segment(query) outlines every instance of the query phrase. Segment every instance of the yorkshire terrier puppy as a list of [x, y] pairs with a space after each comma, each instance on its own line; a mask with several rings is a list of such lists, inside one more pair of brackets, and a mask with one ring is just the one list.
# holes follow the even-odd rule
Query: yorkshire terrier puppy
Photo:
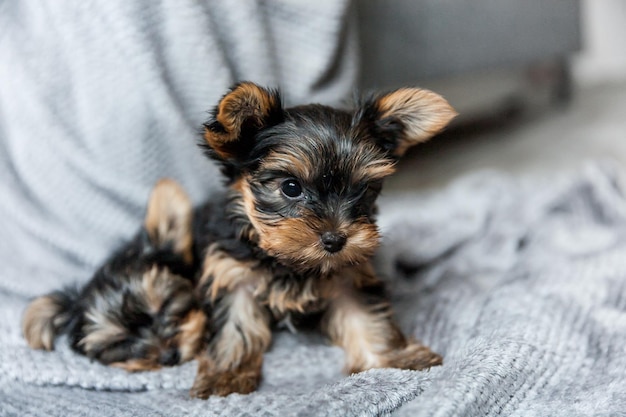
[[28, 306], [23, 318], [23, 333], [29, 345], [35, 349], [53, 350], [56, 335], [67, 332], [72, 349], [104, 364], [123, 368], [129, 371], [155, 370], [163, 366], [175, 365], [194, 358], [206, 341], [207, 321], [206, 316], [194, 294], [194, 266], [192, 224], [192, 205], [184, 191], [172, 180], [162, 180], [153, 188], [142, 229], [131, 242], [114, 254], [82, 289], [67, 289], [37, 298]]
[[310, 105], [284, 109], [278, 93], [247, 82], [236, 86], [222, 98], [204, 132], [206, 153], [219, 163], [230, 187], [223, 199], [216, 199], [206, 209], [204, 227], [199, 233], [207, 247], [204, 252], [198, 287], [199, 295], [212, 303], [215, 333], [210, 338], [206, 352], [199, 360], [198, 374], [191, 391], [192, 396], [202, 398], [233, 393], [248, 393], [256, 389], [260, 381], [263, 353], [270, 346], [272, 325], [284, 318], [317, 315], [321, 329], [333, 343], [346, 349], [346, 372], [358, 372], [372, 368], [389, 367], [418, 370], [441, 364], [443, 358], [415, 340], [405, 337], [394, 322], [382, 283], [374, 273], [370, 260], [379, 243], [379, 233], [375, 224], [376, 204], [383, 179], [394, 172], [396, 163], [409, 147], [428, 139], [446, 126], [456, 113], [441, 96], [426, 90], [407, 88], [368, 98], [353, 111], [344, 111], [320, 105]]

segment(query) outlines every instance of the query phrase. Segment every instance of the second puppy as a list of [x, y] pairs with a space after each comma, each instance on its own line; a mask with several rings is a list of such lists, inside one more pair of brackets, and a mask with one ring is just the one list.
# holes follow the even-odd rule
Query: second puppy
[[133, 240], [117, 252], [97, 271], [92, 279], [81, 289], [65, 289], [37, 298], [28, 306], [23, 319], [23, 333], [31, 348], [53, 350], [55, 336], [66, 332], [73, 349], [104, 364], [123, 368], [129, 371], [153, 370], [165, 366], [175, 365], [194, 358], [204, 345], [208, 328], [206, 316], [194, 294], [194, 267], [192, 225], [192, 205], [184, 191], [172, 180], [160, 180], [151, 194], [143, 227]]

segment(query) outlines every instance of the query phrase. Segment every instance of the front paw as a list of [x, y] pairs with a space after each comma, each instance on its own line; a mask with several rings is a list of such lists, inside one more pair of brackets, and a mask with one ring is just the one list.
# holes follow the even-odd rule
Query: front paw
[[232, 371], [213, 372], [198, 374], [190, 391], [190, 396], [194, 398], [206, 399], [211, 395], [224, 396], [234, 393], [248, 394], [256, 390], [260, 382], [261, 376], [260, 372], [253, 370], [239, 370]]
[[427, 347], [415, 342], [410, 342], [407, 346], [403, 348], [392, 350], [385, 355], [385, 362], [387, 367], [403, 369], [420, 370], [426, 369], [435, 366], [442, 365], [443, 361], [442, 356], [432, 351]]

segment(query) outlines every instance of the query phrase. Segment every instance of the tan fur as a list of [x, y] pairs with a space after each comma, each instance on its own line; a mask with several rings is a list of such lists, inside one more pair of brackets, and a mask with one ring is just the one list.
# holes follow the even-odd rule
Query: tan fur
[[391, 175], [396, 171], [395, 162], [382, 159], [384, 160], [375, 160], [355, 170], [352, 175], [352, 179], [353, 183], [365, 182], [381, 180]]
[[274, 170], [289, 173], [293, 176], [305, 182], [310, 182], [314, 180], [313, 173], [314, 175], [315, 170], [308, 160], [297, 154], [293, 153], [271, 151], [269, 155], [264, 158], [260, 168], [262, 170]]
[[86, 322], [84, 326], [86, 336], [81, 339], [78, 343], [88, 352], [93, 350], [98, 345], [120, 340], [124, 339], [127, 336], [126, 329], [108, 318], [106, 314], [103, 313], [94, 306], [94, 307], [86, 311], [85, 316]]
[[269, 326], [269, 314], [255, 300], [251, 290], [246, 287], [240, 287], [228, 295], [229, 311], [228, 320], [224, 323], [217, 336], [217, 342], [212, 345], [212, 354], [217, 370], [235, 369], [247, 358], [260, 354], [266, 350], [271, 340], [271, 332]]
[[130, 372], [154, 371], [162, 368], [162, 366], [154, 359], [145, 358], [147, 359], [132, 359], [122, 362], [114, 362], [109, 364], [109, 366], [120, 368]]
[[198, 287], [203, 287], [205, 283], [210, 283], [207, 294], [199, 294], [213, 301], [221, 294], [234, 292], [238, 287], [245, 287], [250, 289], [256, 302], [267, 307], [280, 314], [290, 311], [304, 312], [310, 304], [317, 301], [327, 281], [319, 281], [315, 284], [313, 280], [305, 282], [304, 287], [284, 285], [272, 285], [272, 276], [268, 271], [260, 267], [254, 262], [245, 262], [234, 259], [224, 252], [210, 247], [207, 252], [204, 262], [203, 272]]
[[414, 88], [402, 88], [379, 98], [377, 103], [382, 119], [389, 117], [397, 118], [402, 122], [406, 130], [404, 136], [395, 151], [395, 156], [402, 156], [408, 148], [416, 144], [427, 140], [440, 131], [458, 114], [443, 97], [431, 91]]
[[176, 309], [176, 302], [188, 302], [192, 292], [192, 284], [184, 278], [172, 273], [169, 269], [154, 265], [144, 273], [140, 280], [134, 279], [129, 281], [129, 285], [133, 290], [134, 293], [142, 295], [141, 299], [151, 314], [155, 314], [159, 312], [165, 303], [169, 301], [168, 310]]
[[391, 342], [390, 338], [397, 339], [399, 333], [391, 326], [387, 317], [377, 315], [364, 306], [360, 304], [348, 294], [343, 294], [332, 302], [327, 314], [328, 319], [325, 325], [325, 330], [333, 343], [342, 347], [347, 353], [346, 369], [350, 372], [358, 372], [367, 369], [381, 367], [384, 363], [383, 354], [390, 349], [390, 345], [399, 343], [398, 339]]
[[223, 370], [236, 368], [242, 360], [258, 352], [263, 352], [269, 344], [271, 337], [268, 312], [263, 309], [255, 297], [255, 288], [263, 288], [270, 277], [266, 271], [255, 267], [254, 263], [238, 261], [214, 247], [210, 247], [204, 260], [202, 275], [200, 279], [199, 287], [210, 284], [206, 296], [213, 301], [221, 294], [225, 294], [227, 300], [223, 300], [228, 309], [228, 316], [216, 336], [211, 348], [213, 360], [219, 370]]
[[295, 288], [287, 285], [272, 286], [272, 276], [268, 271], [260, 267], [254, 262], [245, 262], [234, 259], [224, 252], [217, 249], [213, 246], [208, 249], [204, 261], [203, 272], [198, 287], [203, 287], [205, 283], [210, 283], [208, 294], [200, 294], [214, 301], [221, 294], [234, 292], [238, 287], [246, 287], [250, 289], [257, 303], [268, 306], [271, 310], [282, 313], [289, 311], [297, 311], [302, 312], [306, 311], [306, 306], [318, 300], [321, 292], [323, 292], [327, 281], [316, 283], [312, 280], [305, 282], [304, 288], [300, 287]]
[[[371, 223], [356, 221], [352, 223], [336, 225], [323, 221], [313, 216], [306, 216], [295, 218], [281, 219], [275, 222], [267, 222], [260, 218], [255, 208], [254, 197], [246, 181], [242, 180], [239, 184], [242, 195], [246, 213], [258, 236], [258, 245], [269, 254], [287, 263], [295, 269], [307, 269], [313, 267], [319, 267], [323, 275], [344, 266], [363, 262], [370, 258], [378, 246], [380, 237], [376, 225]], [[333, 254], [328, 253], [323, 247], [320, 241], [320, 235], [329, 229], [345, 235], [347, 239], [345, 246], [341, 251]]]
[[193, 310], [187, 314], [179, 328], [179, 332], [176, 337], [175, 343], [178, 347], [181, 359], [181, 362], [187, 361], [192, 359], [198, 354], [204, 343], [205, 330], [206, 326], [206, 316], [201, 310]]
[[202, 274], [199, 283], [199, 287], [203, 286], [206, 282], [211, 282], [209, 294], [202, 294], [214, 301], [220, 291], [232, 292], [236, 288], [245, 284], [252, 284], [259, 281], [259, 273], [252, 271], [256, 262], [244, 262], [234, 259], [224, 252], [216, 249], [214, 245], [207, 250], [203, 264]]
[[[239, 232], [239, 239], [246, 239], [252, 242], [258, 242], [258, 234], [256, 230], [252, 225], [248, 227], [243, 227]], [[233, 191], [237, 193], [237, 195], [243, 195], [245, 189], [249, 191], [249, 188], [246, 187], [248, 183], [247, 178], [239, 178], [231, 187]], [[242, 199], [238, 199], [236, 204], [233, 207], [233, 214], [237, 213], [245, 217], [248, 217], [247, 212], [247, 203]]]
[[[379, 236], [375, 225], [367, 223], [352, 223], [334, 228], [326, 227], [315, 218], [303, 217], [286, 219], [274, 226], [262, 226], [259, 246], [271, 253], [279, 259], [289, 262], [295, 269], [302, 268], [319, 267], [323, 275], [346, 265], [353, 264], [367, 260], [374, 252], [378, 245]], [[345, 246], [341, 251], [331, 254], [324, 249], [320, 241], [320, 236], [325, 229], [336, 231], [345, 235], [347, 239]]]
[[193, 238], [191, 230], [192, 224], [192, 204], [189, 198], [182, 188], [175, 181], [168, 179], [162, 179], [155, 186], [150, 197], [144, 222], [145, 227], [154, 243], [162, 245], [172, 241], [174, 252], [182, 254], [184, 259], [188, 263], [192, 263], [192, 246]]
[[258, 127], [262, 127], [264, 123], [264, 119], [268, 116], [272, 108], [280, 106], [280, 103], [266, 90], [252, 83], [246, 82], [240, 84], [223, 98], [218, 105], [216, 117], [216, 121], [220, 123], [225, 132], [216, 132], [206, 128], [204, 137], [208, 144], [224, 159], [230, 158], [234, 156], [228, 149], [228, 145], [239, 138], [242, 125], [247, 121]]
[[29, 305], [24, 313], [22, 325], [22, 330], [27, 342], [31, 348], [36, 349], [52, 350], [54, 346], [55, 331], [54, 320], [61, 310], [60, 306], [56, 303], [53, 297], [49, 296], [44, 296], [35, 299]]
[[198, 372], [190, 394], [194, 397], [205, 398], [211, 395], [226, 395], [233, 392], [246, 393], [254, 391], [260, 382], [262, 359], [263, 354], [271, 342], [271, 333], [269, 325], [270, 318], [268, 312], [257, 303], [249, 286], [240, 286], [227, 295], [226, 305], [228, 317], [216, 335], [207, 355], [200, 358]]
[[311, 304], [319, 301], [319, 286], [312, 280], [306, 280], [303, 288], [297, 287], [298, 291], [293, 291], [291, 287], [284, 285], [268, 287], [267, 284], [257, 290], [263, 297], [268, 307], [276, 314], [284, 314], [291, 311], [295, 311], [303, 314]]
[[384, 367], [393, 368], [419, 370], [427, 369], [434, 366], [438, 366], [443, 364], [443, 359], [439, 354], [435, 353], [418, 341], [414, 340], [410, 340], [405, 347], [389, 351], [385, 354], [384, 361]]
[[[315, 161], [310, 161], [308, 155], [297, 154], [294, 150], [287, 149], [282, 152], [271, 151], [263, 160], [259, 169], [262, 170], [272, 170], [285, 172], [306, 183], [314, 182], [316, 172]], [[358, 183], [379, 180], [391, 175], [395, 172], [396, 161], [384, 158], [380, 159], [372, 159], [372, 155], [377, 155], [375, 147], [368, 148], [364, 145], [356, 150], [356, 154], [352, 156], [352, 161], [354, 165], [352, 177], [352, 183]]]
[[[201, 310], [191, 310], [177, 326], [178, 333], [175, 337], [161, 340], [154, 338], [150, 341], [151, 347], [144, 357], [121, 362], [117, 362], [110, 365], [122, 368], [130, 372], [155, 370], [161, 368], [160, 355], [163, 350], [174, 347], [178, 348], [181, 363], [193, 359], [203, 346], [205, 333], [206, 317]], [[142, 294], [142, 299], [151, 314], [158, 314], [162, 309], [165, 302], [169, 303], [167, 309], [172, 310], [181, 309], [176, 304], [180, 302], [186, 305], [193, 289], [189, 284], [188, 293], [180, 292], [181, 286], [174, 285], [174, 280], [184, 280], [166, 270], [154, 266], [143, 275], [141, 280], [132, 280], [130, 284], [136, 286], [134, 292]], [[101, 344], [109, 344], [128, 337], [128, 330], [94, 306], [86, 312], [85, 337], [78, 342], [88, 353]], [[179, 292], [173, 292], [177, 288]]]
[[167, 280], [171, 279], [165, 271], [161, 270], [155, 265], [142, 276], [142, 291], [144, 295], [144, 299], [148, 307], [153, 314], [158, 312], [166, 298], [169, 295], [166, 288], [167, 286]]
[[190, 392], [191, 397], [205, 399], [212, 395], [224, 396], [233, 393], [247, 394], [253, 392], [258, 386], [261, 379], [262, 355], [257, 355], [250, 358], [234, 370], [216, 371], [214, 362], [208, 357], [200, 358], [197, 377]]
[[441, 364], [441, 357], [416, 341], [407, 341], [394, 322], [389, 304], [385, 302], [375, 305], [364, 304], [355, 290], [360, 286], [372, 285], [376, 279], [371, 264], [367, 263], [347, 270], [335, 278], [338, 288], [325, 314], [322, 327], [333, 343], [343, 348], [346, 352], [346, 371], [350, 373], [359, 372], [373, 368], [389, 367], [418, 370]]

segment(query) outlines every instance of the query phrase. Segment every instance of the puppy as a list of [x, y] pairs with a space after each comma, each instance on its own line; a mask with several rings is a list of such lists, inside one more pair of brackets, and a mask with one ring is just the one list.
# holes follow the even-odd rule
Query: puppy
[[284, 109], [278, 93], [245, 81], [236, 86], [221, 99], [204, 131], [206, 154], [220, 164], [229, 186], [229, 193], [206, 208], [204, 229], [199, 232], [205, 246], [198, 288], [199, 295], [212, 304], [216, 332], [212, 335], [205, 354], [200, 357], [198, 373], [191, 391], [193, 398], [252, 392], [260, 382], [263, 353], [270, 346], [272, 325], [285, 318], [316, 315], [321, 317], [319, 328], [334, 343], [346, 350], [346, 371], [352, 373], [374, 368], [389, 367], [418, 370], [441, 364], [443, 358], [415, 340], [405, 337], [394, 322], [382, 283], [375, 275], [370, 260], [379, 243], [380, 236], [375, 223], [376, 201], [385, 178], [393, 173], [398, 159], [412, 146], [428, 139], [446, 126], [456, 113], [442, 97], [425, 90], [406, 88], [368, 98], [351, 113], [317, 104]]
[[153, 188], [142, 229], [130, 243], [114, 254], [82, 289], [68, 289], [37, 298], [26, 309], [23, 321], [23, 333], [29, 345], [35, 349], [53, 350], [56, 335], [67, 332], [72, 349], [104, 364], [123, 368], [129, 371], [155, 370], [163, 366], [175, 365], [194, 358], [206, 341], [207, 319], [194, 295], [194, 270], [191, 203], [184, 191], [172, 180], [162, 180]]

